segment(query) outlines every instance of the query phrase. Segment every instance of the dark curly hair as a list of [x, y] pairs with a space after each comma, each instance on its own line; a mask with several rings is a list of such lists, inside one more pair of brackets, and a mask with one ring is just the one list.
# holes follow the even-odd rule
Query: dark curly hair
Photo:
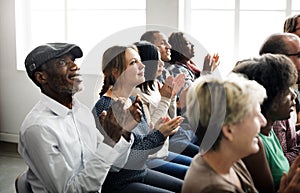
[[255, 80], [265, 88], [267, 92], [267, 99], [263, 103], [261, 107], [262, 112], [264, 115], [272, 109], [276, 108], [278, 98], [282, 97], [282, 92], [290, 87], [296, 83], [298, 77], [296, 68], [293, 63], [289, 58], [284, 55], [278, 54], [264, 54], [260, 57], [241, 61], [238, 62], [232, 72], [240, 73], [245, 75], [251, 80]]

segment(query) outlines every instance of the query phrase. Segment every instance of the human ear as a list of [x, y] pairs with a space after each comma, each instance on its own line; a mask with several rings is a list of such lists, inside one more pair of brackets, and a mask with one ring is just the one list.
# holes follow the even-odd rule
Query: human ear
[[35, 75], [35, 78], [37, 81], [38, 82], [41, 84], [45, 84], [47, 81], [47, 73], [44, 71], [37, 71], [39, 72], [35, 72], [34, 77]]
[[233, 131], [230, 125], [223, 125], [222, 128], [223, 135], [227, 140], [232, 141], [233, 139]]
[[112, 75], [115, 81], [116, 80], [117, 80], [119, 76], [119, 73], [117, 69], [115, 68], [113, 68], [112, 71]]

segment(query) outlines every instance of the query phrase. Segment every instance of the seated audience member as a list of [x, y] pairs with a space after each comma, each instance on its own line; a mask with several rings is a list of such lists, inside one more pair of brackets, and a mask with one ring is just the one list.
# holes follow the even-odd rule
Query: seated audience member
[[[284, 29], [283, 31], [287, 33], [291, 33], [294, 34], [300, 38], [300, 14], [296, 14], [287, 18], [286, 19], [284, 23]], [[300, 62], [299, 58], [300, 58], [299, 44], [299, 40], [298, 38], [298, 43], [296, 40], [292, 40], [291, 44], [286, 41], [284, 42], [287, 43], [291, 46], [296, 46], [293, 48], [289, 47], [289, 50], [284, 50], [287, 51], [294, 51], [288, 54], [287, 56], [291, 57], [290, 58], [294, 63], [295, 64], [298, 71], [298, 79], [299, 79], [300, 79], [299, 73], [300, 69]], [[297, 86], [295, 90], [297, 94], [296, 105], [297, 114], [297, 118], [296, 129], [299, 130], [300, 130], [300, 101], [299, 84], [300, 84], [299, 80], [298, 81]], [[291, 38], [287, 38], [289, 39], [291, 40]], [[293, 50], [296, 49], [296, 51]]]
[[[104, 83], [100, 94], [100, 98], [95, 105], [93, 110], [97, 119], [101, 121], [101, 117], [109, 108], [114, 100], [124, 100], [125, 109], [131, 105], [136, 106], [142, 111], [142, 118], [132, 132], [134, 136], [134, 141], [127, 161], [124, 167], [116, 171], [110, 171], [108, 174], [103, 186], [102, 193], [111, 193], [116, 192], [121, 193], [130, 192], [147, 192], [151, 193], [155, 192], [159, 193], [170, 192], [181, 192], [182, 180], [172, 176], [156, 171], [147, 168], [146, 163], [148, 159], [149, 155], [153, 154], [160, 150], [166, 139], [170, 135], [174, 134], [178, 129], [178, 127], [182, 121], [182, 117], [176, 117], [172, 119], [165, 117], [161, 118], [152, 131], [147, 123], [142, 102], [139, 97], [133, 97], [132, 93], [136, 86], [145, 81], [144, 72], [145, 67], [141, 60], [136, 46], [114, 46], [109, 48], [104, 52], [102, 62], [102, 68], [104, 76]], [[122, 114], [115, 114], [117, 121], [119, 116], [124, 117]], [[129, 121], [127, 119], [118, 121], [121, 123]]]
[[[141, 36], [140, 40], [143, 41], [147, 41], [157, 46], [158, 50], [159, 50], [161, 59], [164, 63], [164, 67], [162, 72], [160, 76], [157, 77], [158, 81], [163, 85], [166, 79], [166, 78], [170, 76], [169, 72], [167, 72], [166, 67], [170, 64], [168, 63], [171, 59], [171, 53], [170, 48], [171, 50], [171, 46], [168, 42], [168, 39], [166, 35], [158, 30], [150, 30], [152, 31], [147, 31]], [[173, 97], [170, 104], [170, 108], [168, 110], [168, 115], [172, 118], [176, 116], [177, 114], [177, 110], [176, 97]]]
[[[147, 122], [150, 126], [150, 129], [154, 129], [154, 125], [163, 117], [168, 116], [168, 110], [170, 103], [172, 97], [174, 97], [184, 84], [184, 75], [178, 76], [174, 81], [172, 77], [168, 78], [163, 86], [160, 89], [159, 82], [156, 78], [160, 75], [163, 69], [163, 63], [160, 58], [160, 54], [156, 46], [149, 42], [145, 41], [141, 41], [134, 44], [137, 46], [142, 63], [145, 65], [145, 82], [137, 86], [133, 92], [133, 95], [139, 95], [143, 104], [143, 109], [145, 113]], [[169, 136], [165, 142], [161, 150], [152, 155], [150, 155], [147, 164], [148, 167], [154, 170], [162, 172], [179, 178], [183, 180], [189, 165], [190, 165], [192, 158], [172, 152], [168, 151], [169, 145]]]
[[[183, 185], [182, 193], [219, 193], [223, 192], [242, 193], [257, 193], [251, 177], [246, 167], [241, 159], [247, 155], [255, 153], [259, 150], [258, 139], [258, 134], [261, 128], [267, 124], [265, 117], [261, 113], [260, 105], [266, 96], [266, 92], [264, 88], [255, 81], [250, 81], [242, 77], [235, 74], [231, 74], [224, 79], [210, 76], [201, 78], [189, 89], [187, 98], [189, 102], [187, 105], [187, 114], [192, 124], [198, 124], [197, 135], [201, 141], [200, 152], [194, 158], [185, 178]], [[291, 168], [288, 176], [284, 175], [280, 189], [280, 193], [300, 192], [300, 171], [298, 167], [300, 163], [300, 156]], [[254, 164], [261, 164], [257, 162]]]
[[288, 33], [292, 33], [298, 36], [299, 38], [300, 36], [300, 14], [296, 14], [296, 15], [291, 16], [287, 18], [286, 19], [284, 23], [284, 29], [283, 31]]
[[100, 134], [96, 127], [94, 118], [90, 110], [75, 98], [74, 94], [82, 90], [82, 79], [79, 72], [80, 68], [76, 65], [75, 59], [83, 56], [81, 48], [74, 44], [62, 43], [49, 43], [37, 47], [28, 54], [25, 61], [25, 65], [28, 76], [41, 90], [40, 100], [26, 117], [20, 129], [20, 138], [18, 150], [28, 167], [26, 174], [26, 180], [30, 186], [33, 192], [55, 192], [59, 193], [66, 192], [70, 193], [87, 192], [101, 192], [101, 187], [112, 164], [122, 167], [127, 160], [132, 143], [130, 132], [125, 139], [121, 136], [122, 128], [118, 127], [111, 127], [111, 125], [119, 125], [111, 120], [106, 120], [106, 126], [110, 127], [115, 136], [108, 135], [104, 136]]
[[[175, 135], [171, 136], [170, 141], [169, 150], [173, 152], [179, 153], [187, 156], [192, 157], [197, 154], [199, 149], [197, 145], [194, 144], [194, 142], [197, 143], [197, 139], [195, 137], [194, 132], [190, 127], [188, 123], [186, 123], [180, 127], [178, 131]], [[160, 53], [161, 59], [164, 63], [164, 69], [161, 75], [157, 78], [162, 85], [168, 77], [172, 76], [166, 69], [171, 64], [167, 63], [171, 61], [171, 45], [169, 44], [167, 36], [163, 33], [157, 30], [147, 31], [141, 36], [141, 40], [147, 41], [157, 46]], [[168, 111], [168, 115], [172, 118], [177, 114], [177, 109], [182, 108], [177, 106], [176, 102], [177, 98], [176, 96], [171, 99], [170, 106]], [[186, 120], [183, 121], [186, 122]]]
[[[261, 127], [259, 138], [263, 144], [258, 153], [249, 156], [243, 159], [254, 180], [255, 185], [259, 191], [266, 191], [271, 192], [275, 187], [276, 192], [279, 188], [280, 180], [284, 172], [289, 172], [289, 163], [283, 152], [279, 142], [273, 130], [274, 121], [279, 120], [285, 120], [290, 118], [290, 114], [294, 109], [294, 104], [295, 94], [291, 87], [297, 82], [297, 71], [291, 60], [286, 56], [278, 54], [265, 54], [258, 58], [251, 59], [238, 62], [233, 71], [239, 73], [246, 75], [251, 80], [255, 80], [265, 88], [268, 96], [261, 106], [262, 113], [267, 120], [267, 124]], [[271, 172], [272, 180], [267, 170], [268, 166]], [[265, 157], [268, 164], [265, 165]]]
[[[214, 55], [211, 60], [211, 57], [208, 53], [204, 59], [204, 61], [202, 73], [198, 65], [191, 59], [195, 56], [194, 49], [194, 44], [189, 40], [187, 35], [182, 32], [174, 32], [169, 36], [168, 40], [171, 46], [171, 56], [170, 65], [166, 66], [166, 70], [175, 77], [181, 73], [185, 74], [185, 86], [188, 87], [194, 80], [200, 76], [200, 72], [202, 74], [206, 74], [211, 72], [215, 70], [219, 64], [218, 59], [219, 61], [219, 55]], [[182, 115], [181, 109], [182, 109], [179, 98], [180, 98], [181, 90], [177, 95], [177, 114]]]
[[[200, 70], [198, 65], [194, 63], [195, 62], [191, 59], [195, 56], [194, 49], [194, 45], [183, 32], [174, 32], [169, 36], [168, 40], [171, 46], [171, 57], [170, 64], [167, 68], [167, 69], [170, 73], [171, 74], [176, 77], [178, 73], [184, 73], [186, 78], [186, 84], [190, 85], [194, 80], [200, 76], [200, 74], [201, 70]], [[214, 55], [212, 59], [208, 53], [204, 60], [203, 69], [203, 73], [210, 72], [214, 71], [219, 64], [218, 60], [219, 56], [218, 55]]]
[[[300, 108], [299, 103], [299, 94], [296, 100], [296, 111], [291, 112], [291, 119], [275, 121], [273, 125], [273, 130], [278, 138], [284, 153], [288, 160], [291, 165], [299, 154], [300, 148], [299, 144], [300, 140], [300, 131], [296, 131], [297, 115], [297, 111], [299, 115]], [[262, 46], [259, 52], [260, 55], [268, 53], [277, 54], [281, 54], [285, 55], [291, 59], [296, 68], [298, 72], [298, 78], [296, 86], [295, 84], [296, 89], [295, 89], [298, 94], [298, 86], [300, 78], [299, 74], [300, 70], [300, 62], [299, 58], [300, 50], [300, 39], [296, 35], [289, 33], [275, 33], [268, 37]], [[298, 53], [298, 56], [293, 54], [290, 53]]]
[[167, 36], [165, 34], [158, 30], [149, 30], [151, 31], [147, 31], [141, 36], [140, 40], [143, 41], [147, 41], [157, 46], [161, 55], [161, 59], [164, 63], [168, 63], [171, 59], [171, 45], [169, 44]]

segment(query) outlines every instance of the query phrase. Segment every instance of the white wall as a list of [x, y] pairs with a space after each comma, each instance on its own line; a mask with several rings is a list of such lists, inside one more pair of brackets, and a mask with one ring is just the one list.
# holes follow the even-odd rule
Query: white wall
[[[25, 71], [16, 71], [16, 48], [15, 25], [15, 17], [14, 0], [0, 0], [0, 110], [0, 141], [18, 142], [18, 134], [21, 123], [26, 115], [38, 100], [40, 91], [31, 81], [27, 76]], [[176, 28], [178, 27], [178, 0], [147, 0], [147, 23], [150, 24], [161, 25]], [[95, 92], [95, 84], [97, 77], [92, 75], [86, 75], [84, 78], [85, 90], [81, 93], [78, 94], [79, 99], [84, 103], [90, 107], [92, 106], [97, 95]], [[165, 31], [165, 33], [169, 33], [169, 31]]]

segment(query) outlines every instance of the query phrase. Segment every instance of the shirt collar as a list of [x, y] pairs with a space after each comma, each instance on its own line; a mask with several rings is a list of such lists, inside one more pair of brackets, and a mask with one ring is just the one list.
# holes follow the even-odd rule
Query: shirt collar
[[67, 115], [68, 113], [72, 112], [72, 110], [76, 109], [77, 106], [78, 108], [78, 102], [76, 98], [73, 98], [72, 107], [72, 109], [70, 109], [61, 104], [53, 99], [42, 93], [41, 94], [41, 102], [45, 104], [48, 108], [56, 114], [63, 117]]

